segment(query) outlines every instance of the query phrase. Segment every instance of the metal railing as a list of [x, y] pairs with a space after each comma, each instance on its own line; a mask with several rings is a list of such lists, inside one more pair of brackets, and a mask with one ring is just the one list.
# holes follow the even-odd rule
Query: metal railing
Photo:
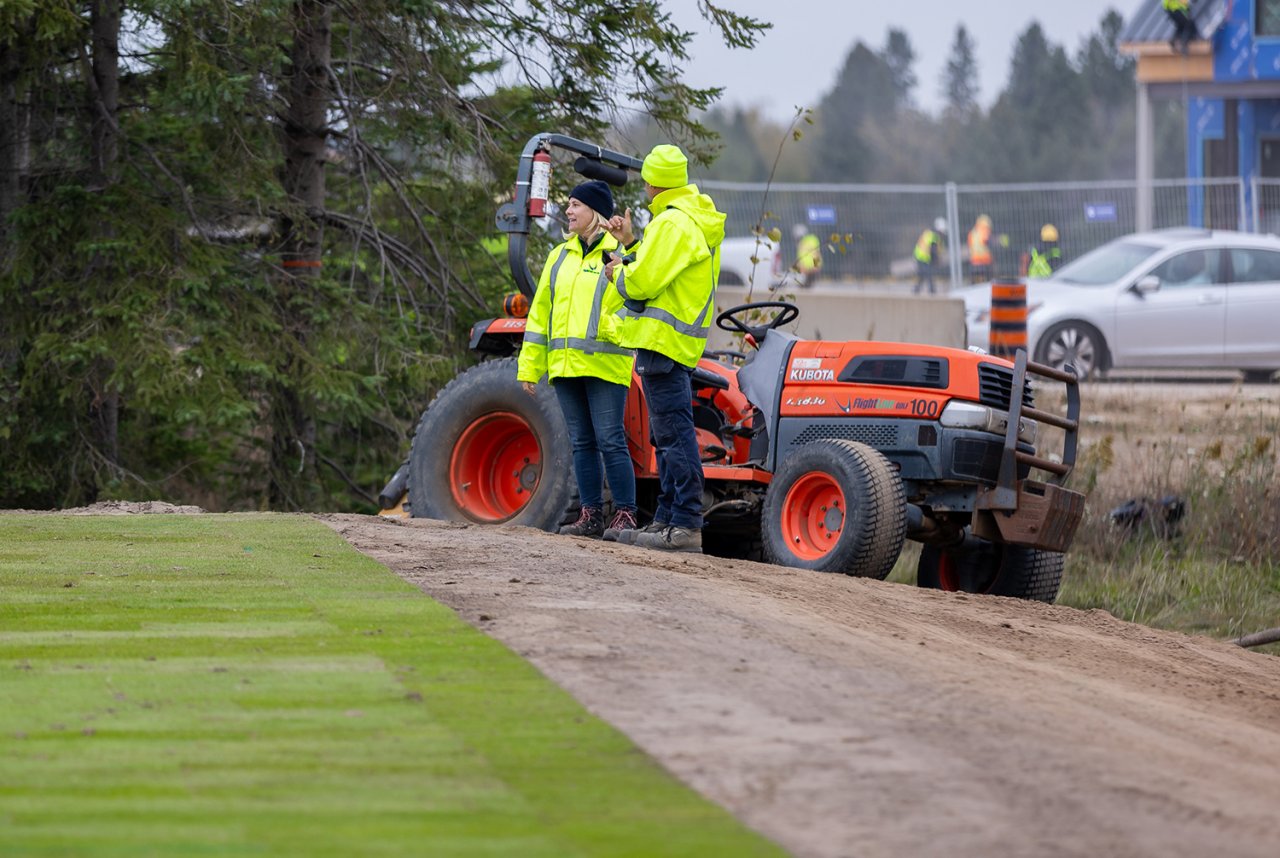
[[1145, 190], [1137, 181], [1116, 181], [965, 185], [952, 183], [935, 185], [750, 184], [708, 180], [697, 183], [727, 215], [726, 235], [745, 236], [777, 228], [785, 263], [795, 260], [797, 235], [812, 231], [823, 242], [823, 279], [877, 283], [914, 278], [913, 250], [920, 233], [940, 218], [946, 223], [946, 249], [943, 255], [953, 288], [970, 278], [966, 238], [980, 214], [992, 219], [992, 248], [1002, 273], [1019, 273], [1027, 250], [1039, 240], [1043, 225], [1052, 224], [1058, 232], [1063, 261], [1069, 261], [1112, 239], [1137, 231], [1139, 198], [1144, 190], [1151, 202], [1151, 227], [1201, 226], [1207, 228], [1276, 231], [1280, 228], [1280, 179], [1255, 179], [1251, 186], [1239, 178], [1153, 180]]

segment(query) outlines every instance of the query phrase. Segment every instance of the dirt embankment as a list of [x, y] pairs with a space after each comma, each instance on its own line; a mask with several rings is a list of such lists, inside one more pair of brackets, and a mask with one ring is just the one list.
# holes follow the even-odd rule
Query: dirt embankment
[[1123, 623], [1107, 614], [998, 598], [969, 596], [701, 556], [664, 556], [641, 549], [555, 536], [524, 528], [486, 528], [420, 520], [400, 522], [357, 516], [325, 516], [346, 539], [523, 656], [688, 783], [799, 856], [1275, 856], [1280, 843], [1280, 660], [1214, 641]]

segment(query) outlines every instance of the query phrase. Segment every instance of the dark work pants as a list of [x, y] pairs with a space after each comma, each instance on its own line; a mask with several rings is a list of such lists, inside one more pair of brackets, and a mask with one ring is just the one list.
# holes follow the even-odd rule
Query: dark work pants
[[1167, 13], [1174, 23], [1175, 33], [1172, 41], [1181, 45], [1181, 49], [1185, 52], [1187, 44], [1198, 37], [1196, 24], [1184, 11], [1168, 11]]
[[917, 260], [917, 279], [913, 289], [913, 293], [921, 293], [923, 285], [927, 283], [929, 294], [935, 294], [934, 271], [934, 267], [932, 263]]
[[691, 373], [689, 368], [676, 364], [670, 371], [661, 374], [641, 376], [649, 414], [651, 436], [656, 448], [660, 490], [654, 519], [689, 529], [702, 529], [702, 511], [703, 475], [697, 436], [693, 419]]

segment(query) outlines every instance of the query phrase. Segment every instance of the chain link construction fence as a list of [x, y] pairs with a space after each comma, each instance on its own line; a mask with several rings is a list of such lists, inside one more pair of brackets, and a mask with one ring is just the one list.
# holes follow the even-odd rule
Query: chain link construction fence
[[913, 250], [922, 231], [941, 219], [946, 229], [939, 277], [954, 287], [970, 280], [966, 237], [980, 215], [987, 215], [992, 221], [991, 245], [997, 273], [1023, 274], [1027, 250], [1040, 239], [1042, 227], [1051, 223], [1056, 229], [1064, 263], [1111, 240], [1144, 228], [1191, 226], [1218, 229], [1258, 228], [1260, 232], [1280, 229], [1280, 180], [1255, 179], [1247, 197], [1245, 181], [1235, 178], [1193, 180], [1154, 180], [1144, 200], [1137, 181], [970, 185], [911, 185], [755, 184], [707, 181], [697, 183], [727, 215], [726, 237], [746, 237], [776, 229], [784, 267], [795, 259], [798, 236], [810, 231], [822, 241], [822, 280], [875, 284], [915, 279]]
[[1250, 199], [1252, 209], [1251, 213], [1252, 223], [1257, 225], [1256, 232], [1280, 234], [1280, 178], [1263, 178], [1255, 177], [1252, 181]]

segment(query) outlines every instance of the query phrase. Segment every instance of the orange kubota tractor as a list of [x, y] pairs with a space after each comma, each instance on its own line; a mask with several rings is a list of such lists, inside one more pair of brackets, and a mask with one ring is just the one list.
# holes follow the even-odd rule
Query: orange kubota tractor
[[[973, 351], [908, 343], [805, 341], [783, 329], [800, 313], [793, 303], [770, 301], [737, 306], [718, 315], [716, 326], [742, 335], [749, 355], [709, 352], [693, 373], [694, 413], [705, 469], [703, 550], [720, 556], [759, 557], [786, 566], [882, 578], [893, 568], [906, 538], [924, 543], [917, 572], [920, 586], [1053, 601], [1058, 593], [1066, 550], [1084, 513], [1084, 496], [1061, 485], [1074, 465], [1080, 401], [1075, 374], [1030, 362], [1021, 350], [1013, 362]], [[577, 516], [569, 437], [555, 397], [544, 383], [531, 398], [517, 384], [515, 354], [522, 342], [525, 319], [510, 315], [476, 324], [470, 346], [483, 360], [444, 386], [420, 418], [407, 462], [381, 495], [386, 508], [403, 502], [412, 516], [554, 529]], [[577, 172], [621, 186], [640, 160], [560, 135], [544, 134], [529, 140], [519, 165], [515, 201], [500, 208], [496, 223], [509, 237], [509, 263], [520, 292], [531, 297], [535, 286], [524, 256], [531, 220], [543, 212], [552, 147], [575, 153]], [[625, 418], [642, 513], [652, 510], [658, 491], [657, 469], [642, 386], [632, 383]], [[1036, 409], [1030, 381], [1065, 385], [1066, 415]], [[1045, 425], [1061, 429], [1061, 452], [1050, 458], [1035, 447]]]

